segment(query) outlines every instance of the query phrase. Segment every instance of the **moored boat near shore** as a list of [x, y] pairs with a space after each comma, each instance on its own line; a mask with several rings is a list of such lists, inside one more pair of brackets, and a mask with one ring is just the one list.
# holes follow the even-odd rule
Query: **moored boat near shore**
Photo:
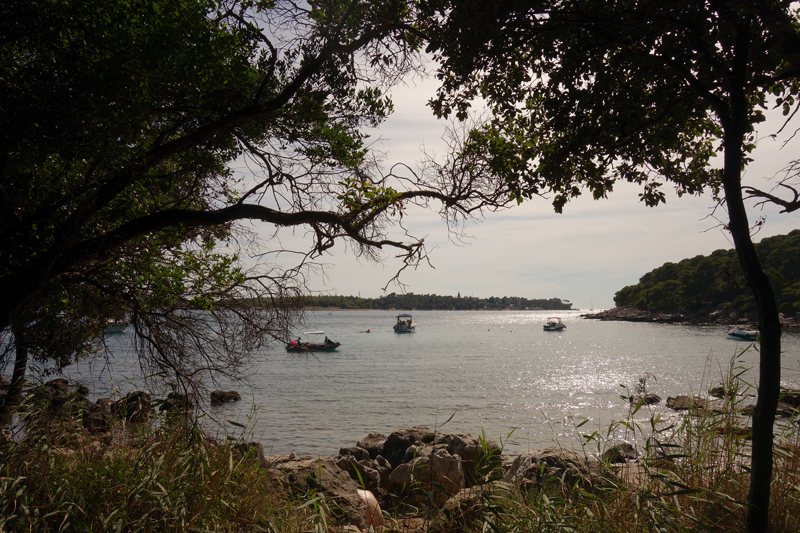
[[398, 333], [415, 331], [416, 323], [411, 314], [404, 313], [397, 316], [397, 322], [393, 327], [394, 331]]
[[562, 323], [562, 322], [560, 317], [548, 317], [546, 322], [543, 327], [544, 331], [560, 331], [566, 329], [566, 325]]
[[744, 340], [753, 341], [757, 340], [757, 331], [753, 330], [747, 330], [734, 326], [727, 331], [727, 335], [733, 338], [740, 340]]
[[[334, 351], [342, 344], [339, 342], [333, 341], [326, 336], [323, 342], [302, 342], [301, 338], [295, 339], [286, 344], [286, 350], [289, 352], [305, 352], [320, 351], [327, 352]], [[304, 335], [314, 335], [318, 336], [324, 334], [324, 331], [316, 331], [314, 332], [303, 332]]]

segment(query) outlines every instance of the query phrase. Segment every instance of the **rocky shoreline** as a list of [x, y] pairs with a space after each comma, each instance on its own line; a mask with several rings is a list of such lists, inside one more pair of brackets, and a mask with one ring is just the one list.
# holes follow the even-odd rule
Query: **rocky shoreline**
[[[735, 325], [742, 326], [746, 329], [754, 329], [757, 325], [757, 317], [751, 314], [741, 315], [738, 311], [726, 312], [725, 310], [703, 311], [653, 312], [630, 307], [617, 307], [595, 313], [582, 314], [580, 318], [608, 321], [619, 321], [703, 325]], [[786, 318], [781, 315], [781, 323], [786, 327], [800, 327], [797, 317]]]
[[[429, 520], [447, 521], [473, 507], [487, 490], [495, 490], [496, 481], [523, 487], [557, 480], [569, 487], [579, 486], [588, 489], [613, 477], [615, 481], [635, 484], [643, 476], [644, 466], [633, 445], [623, 442], [609, 442], [605, 451], [594, 457], [555, 447], [506, 455], [497, 443], [468, 433], [446, 434], [420, 425], [396, 430], [388, 435], [371, 433], [351, 446], [342, 448], [335, 457], [285, 455], [267, 456], [259, 442], [239, 443], [234, 447], [243, 459], [255, 461], [284, 489], [295, 495], [324, 492], [333, 504], [331, 508], [356, 531], [379, 527], [392, 515], [405, 531], [421, 531], [425, 524], [418, 509], [428, 508]], [[63, 379], [54, 379], [27, 392], [52, 415], [72, 415], [96, 444], [114, 445], [105, 436], [117, 419], [146, 423], [158, 408], [163, 413], [188, 413], [192, 407], [191, 399], [174, 393], [163, 400], [152, 399], [143, 391], [132, 392], [120, 400], [102, 399], [93, 404], [85, 398], [86, 386]], [[748, 415], [752, 413], [752, 406], [738, 407], [732, 412], [732, 402], [724, 400], [737, 393], [722, 386], [708, 391], [708, 396], [681, 396], [666, 398], [665, 407], [692, 416], [726, 417], [725, 431], [749, 439]], [[778, 416], [793, 417], [800, 404], [800, 390], [784, 390]], [[237, 391], [213, 391], [211, 400], [217, 404], [240, 399]], [[630, 404], [661, 404], [661, 397], [650, 394], [629, 397]], [[3, 440], [14, 442], [8, 434]]]
[[[343, 518], [359, 531], [384, 525], [384, 515], [402, 517], [407, 510], [429, 507], [433, 512], [433, 520], [445, 521], [469, 508], [499, 481], [520, 485], [539, 483], [546, 479], [560, 478], [568, 485], [593, 486], [611, 474], [604, 459], [592, 459], [564, 449], [554, 447], [512, 455], [504, 455], [501, 447], [491, 440], [487, 441], [467, 433], [445, 434], [420, 425], [397, 430], [388, 435], [371, 433], [351, 447], [341, 448], [337, 457], [264, 456], [262, 446], [256, 442], [243, 446], [245, 456], [259, 461], [275, 480], [293, 493], [302, 494], [310, 490], [323, 491], [330, 496]], [[413, 517], [396, 519], [405, 531], [420, 530], [424, 522], [417, 511]], [[635, 457], [635, 451], [628, 444], [614, 450], [608, 461], [618, 458], [622, 462]]]
[[[445, 434], [423, 426], [417, 426], [397, 430], [388, 435], [371, 433], [351, 447], [341, 448], [336, 457], [300, 457], [296, 455], [265, 456], [259, 443], [244, 445], [246, 456], [256, 459], [287, 490], [299, 494], [314, 490], [328, 493], [356, 532], [383, 525], [384, 518], [381, 509], [390, 511], [385, 515], [402, 516], [405, 510], [429, 506], [434, 521], [445, 523], [469, 509], [477, 508], [476, 502], [499, 481], [521, 487], [557, 480], [567, 486], [588, 490], [609, 479], [636, 486], [645, 478], [646, 467], [633, 446], [627, 442], [609, 443], [603, 454], [593, 457], [555, 446], [507, 455], [497, 443], [467, 433]], [[725, 399], [736, 392], [715, 386], [706, 396], [681, 396], [666, 398], [665, 407], [691, 416], [722, 417], [727, 421], [716, 429], [744, 439], [750, 439], [751, 429], [746, 421], [754, 406], [748, 405], [731, 412], [731, 403]], [[792, 418], [800, 404], [800, 390], [786, 390], [782, 396], [778, 416]], [[417, 517], [395, 519], [404, 531], [423, 531], [423, 520]], [[654, 395], [629, 398], [631, 403], [658, 404], [662, 399]]]

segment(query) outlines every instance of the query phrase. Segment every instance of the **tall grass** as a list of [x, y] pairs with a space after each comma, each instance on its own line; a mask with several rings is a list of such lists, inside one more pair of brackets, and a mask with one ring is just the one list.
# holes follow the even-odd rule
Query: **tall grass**
[[79, 433], [69, 448], [56, 445], [51, 439], [53, 424], [60, 423], [65, 431], [75, 427], [67, 421], [50, 420], [45, 428], [31, 423], [20, 443], [5, 443], [0, 450], [0, 531], [301, 531], [300, 525], [308, 516], [294, 502], [275, 487], [254, 456], [241, 456], [233, 442], [219, 442], [208, 438], [195, 426], [174, 425], [118, 427], [113, 435], [98, 441]]

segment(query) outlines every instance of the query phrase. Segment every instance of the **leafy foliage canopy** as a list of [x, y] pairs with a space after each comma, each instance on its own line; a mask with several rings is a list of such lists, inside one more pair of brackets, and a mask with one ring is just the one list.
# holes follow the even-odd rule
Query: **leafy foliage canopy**
[[[701, 255], [675, 263], [666, 263], [641, 277], [638, 284], [626, 286], [615, 294], [616, 306], [630, 306], [653, 311], [682, 310], [701, 310], [723, 306], [742, 311], [755, 311], [755, 303], [747, 287], [735, 250], [718, 250], [707, 256]], [[764, 267], [770, 274], [779, 309], [787, 316], [800, 313], [800, 230], [795, 230], [786, 235], [766, 238], [756, 245], [756, 250]]]

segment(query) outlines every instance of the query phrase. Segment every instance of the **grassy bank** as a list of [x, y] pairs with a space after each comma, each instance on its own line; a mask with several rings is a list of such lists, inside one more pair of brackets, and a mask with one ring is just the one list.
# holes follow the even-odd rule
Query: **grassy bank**
[[237, 452], [235, 447], [209, 439], [195, 428], [168, 425], [158, 430], [146, 425], [135, 428], [119, 426], [110, 434], [96, 440], [76, 433], [64, 433], [56, 439], [37, 430], [30, 433], [18, 444], [4, 443], [0, 460], [3, 465], [0, 481], [0, 531], [302, 531], [308, 514], [300, 512], [298, 503], [276, 489], [260, 468], [258, 462]]

